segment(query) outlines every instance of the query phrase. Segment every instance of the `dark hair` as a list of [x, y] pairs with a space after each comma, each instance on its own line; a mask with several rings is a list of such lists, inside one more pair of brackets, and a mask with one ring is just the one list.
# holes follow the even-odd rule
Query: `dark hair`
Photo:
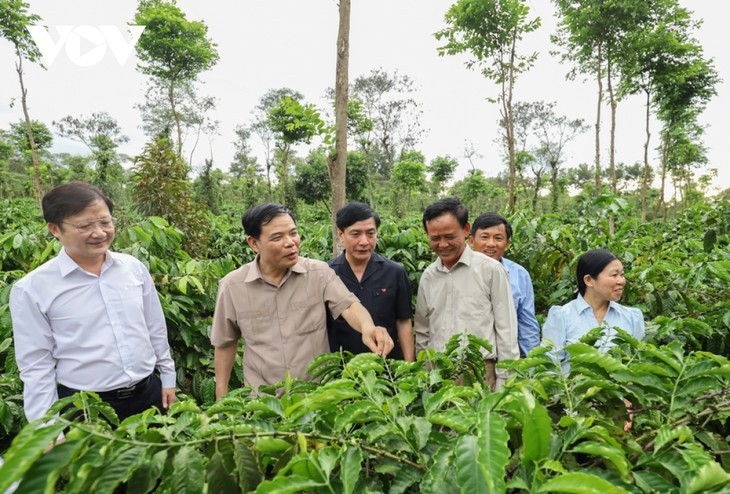
[[344, 229], [359, 221], [363, 221], [368, 219], [373, 218], [375, 222], [376, 228], [380, 226], [381, 221], [379, 215], [368, 205], [361, 202], [351, 202], [339, 209], [336, 215], [336, 225], [338, 229], [344, 231]]
[[578, 286], [578, 293], [585, 296], [586, 286], [584, 278], [587, 274], [596, 279], [609, 263], [619, 259], [612, 253], [605, 249], [593, 249], [582, 255], [578, 260], [576, 274]]
[[114, 208], [112, 201], [98, 188], [85, 182], [77, 181], [71, 181], [71, 182], [57, 186], [44, 195], [42, 199], [42, 208], [44, 220], [48, 223], [52, 223], [57, 225], [62, 229], [62, 224], [65, 219], [80, 213], [93, 203], [101, 200], [105, 202], [111, 215]]
[[424, 212], [423, 217], [423, 226], [426, 231], [426, 223], [444, 214], [452, 214], [458, 221], [462, 228], [465, 228], [468, 222], [468, 211], [465, 205], [457, 198], [445, 198], [437, 201], [428, 206]]
[[487, 212], [477, 217], [472, 224], [470, 234], [473, 238], [479, 229], [485, 229], [502, 224], [506, 226], [505, 227], [508, 241], [512, 237], [513, 233], [512, 228], [508, 220], [503, 216], [495, 212]]
[[246, 234], [256, 239], [259, 239], [263, 226], [269, 223], [271, 220], [280, 215], [288, 215], [292, 217], [290, 210], [283, 205], [278, 203], [268, 202], [262, 204], [250, 207], [244, 213], [242, 219], [242, 224]]

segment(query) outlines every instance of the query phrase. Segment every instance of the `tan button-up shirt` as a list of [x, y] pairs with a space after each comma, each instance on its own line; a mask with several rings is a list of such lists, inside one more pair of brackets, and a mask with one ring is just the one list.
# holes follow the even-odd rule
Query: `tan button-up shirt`
[[226, 346], [243, 336], [244, 341], [244, 383], [256, 389], [262, 385], [270, 385], [284, 379], [287, 372], [296, 378], [308, 378], [306, 369], [314, 358], [329, 351], [326, 320], [326, 309], [336, 319], [352, 304], [359, 300], [346, 287], [332, 269], [324, 262], [301, 257], [285, 276], [280, 286], [276, 287], [263, 279], [259, 269], [257, 259], [228, 274], [220, 281], [210, 340], [215, 347]]
[[[442, 352], [451, 336], [465, 330], [474, 335], [487, 340], [493, 345], [493, 353], [484, 357], [502, 360], [519, 358], [517, 323], [508, 273], [500, 263], [480, 253], [475, 253], [467, 245], [459, 260], [448, 270], [439, 258], [424, 271], [419, 284], [414, 325], [417, 350], [434, 349]], [[501, 370], [497, 368], [497, 381], [500, 386], [508, 376]]]

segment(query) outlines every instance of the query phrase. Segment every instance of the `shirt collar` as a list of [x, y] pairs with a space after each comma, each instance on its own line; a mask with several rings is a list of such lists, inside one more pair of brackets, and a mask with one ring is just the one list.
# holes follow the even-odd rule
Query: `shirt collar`
[[[579, 314], [584, 312], [585, 310], [590, 309], [592, 312], [592, 308], [579, 292], [575, 302], [577, 311]], [[616, 310], [619, 305], [614, 301], [609, 301], [609, 306], [608, 311]]]
[[459, 264], [463, 264], [468, 267], [472, 260], [474, 253], [467, 243], [459, 259], [454, 264], [451, 269], [447, 269], [442, 262], [440, 257], [437, 257], [436, 264], [438, 270], [446, 272], [453, 271]]
[[[260, 279], [265, 281], [259, 268], [259, 255], [257, 254], [256, 258], [250, 263], [251, 267], [244, 282], [251, 282]], [[281, 285], [290, 277], [291, 273], [303, 274], [307, 271], [303, 264], [305, 259], [299, 256], [296, 264], [291, 268], [287, 272], [282, 279]]]
[[[57, 257], [60, 271], [62, 277], [65, 277], [77, 269], [85, 272], [67, 253], [63, 247], [62, 248]], [[102, 268], [102, 272], [109, 268], [113, 264], [115, 260], [111, 253], [111, 251], [107, 250]]]

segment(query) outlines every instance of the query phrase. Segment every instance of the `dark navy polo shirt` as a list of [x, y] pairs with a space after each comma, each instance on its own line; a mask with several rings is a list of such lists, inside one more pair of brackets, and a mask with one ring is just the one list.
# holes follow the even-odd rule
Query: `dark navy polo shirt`
[[[375, 325], [385, 327], [396, 345], [387, 357], [400, 359], [404, 358], [398, 339], [396, 321], [410, 319], [413, 313], [411, 302], [411, 288], [405, 267], [374, 252], [359, 282], [343, 254], [327, 262], [351, 292], [355, 294], [371, 315]], [[347, 324], [344, 320], [334, 321], [328, 313], [328, 333], [331, 351], [337, 351], [341, 348], [356, 354], [372, 351], [362, 341], [362, 335]]]

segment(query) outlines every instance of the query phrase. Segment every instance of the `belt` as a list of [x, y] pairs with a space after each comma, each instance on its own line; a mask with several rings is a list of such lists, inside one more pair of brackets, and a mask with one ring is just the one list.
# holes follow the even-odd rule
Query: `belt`
[[[131, 386], [108, 391], [96, 392], [102, 400], [113, 399], [125, 399], [133, 397], [139, 393], [150, 381], [152, 374]], [[64, 388], [73, 392], [79, 392], [59, 383], [58, 388]]]

